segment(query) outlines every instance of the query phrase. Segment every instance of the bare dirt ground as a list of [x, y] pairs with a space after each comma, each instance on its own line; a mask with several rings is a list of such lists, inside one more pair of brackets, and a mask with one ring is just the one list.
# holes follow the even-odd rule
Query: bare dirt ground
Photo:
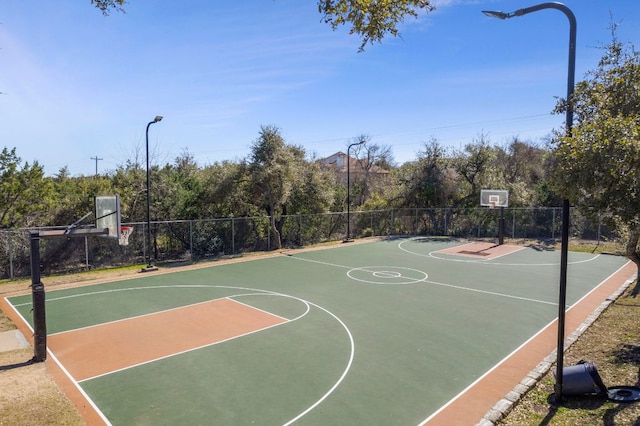
[[[635, 287], [633, 283], [630, 288], [601, 315], [595, 322], [565, 353], [565, 366], [573, 365], [582, 359], [596, 364], [598, 372], [607, 386], [628, 385], [640, 386], [640, 296], [634, 294]], [[0, 426], [30, 425], [85, 425], [84, 421], [68, 398], [62, 393], [48, 374], [44, 363], [28, 364], [34, 352], [32, 348], [0, 352]], [[548, 398], [553, 392], [553, 368], [515, 407], [500, 424], [506, 426], [539, 425], [625, 425], [640, 426], [640, 403], [623, 404], [610, 402], [603, 398], [593, 396], [571, 397], [560, 406], [550, 404]], [[43, 277], [46, 288], [60, 288], [138, 276], [140, 267], [108, 271], [99, 271], [55, 277]], [[29, 291], [30, 280], [0, 282], [0, 296], [11, 293]], [[617, 252], [617, 248], [604, 245], [597, 247], [592, 244], [578, 246], [580, 251]], [[509, 244], [537, 245], [539, 249], [554, 249], [554, 243], [514, 241]], [[16, 328], [0, 310], [0, 332]], [[235, 262], [263, 256], [277, 256], [280, 252], [272, 253], [260, 255], [246, 255], [240, 258], [228, 259], [216, 262]], [[212, 266], [208, 263], [166, 268], [154, 273], [164, 273], [174, 271], [179, 268], [194, 268]], [[375, 241], [368, 239], [357, 242]]]

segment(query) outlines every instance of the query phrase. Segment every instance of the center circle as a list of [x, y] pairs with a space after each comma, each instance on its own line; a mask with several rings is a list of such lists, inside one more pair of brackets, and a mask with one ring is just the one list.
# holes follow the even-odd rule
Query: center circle
[[399, 278], [402, 276], [399, 272], [387, 271], [379, 271], [373, 272], [373, 277], [387, 278]]
[[419, 270], [410, 268], [394, 266], [367, 266], [352, 269], [347, 272], [347, 276], [354, 280], [369, 284], [384, 285], [404, 285], [424, 282], [428, 279], [428, 274]]

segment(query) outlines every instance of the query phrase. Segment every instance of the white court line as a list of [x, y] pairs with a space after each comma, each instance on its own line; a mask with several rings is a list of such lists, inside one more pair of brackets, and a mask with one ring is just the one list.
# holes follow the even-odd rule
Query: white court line
[[[410, 238], [412, 239], [405, 240], [398, 243], [398, 248], [406, 253], [422, 257], [426, 257], [444, 261], [455, 262], [481, 264], [507, 266], [521, 266], [525, 267], [556, 266], [560, 265], [560, 262], [548, 263], [509, 263], [495, 262], [492, 260], [502, 257], [515, 253], [515, 252], [510, 253], [491, 259], [462, 259], [450, 257], [442, 257], [434, 255], [441, 250], [436, 250], [425, 254], [412, 251], [403, 247], [403, 244], [409, 242], [417, 240], [419, 238]], [[585, 263], [592, 261], [598, 258], [601, 254], [598, 254], [588, 259], [568, 262], [569, 265]], [[466, 243], [456, 246], [461, 247], [467, 245]], [[456, 255], [452, 254], [450, 255], [454, 256]]]
[[[510, 358], [523, 349], [526, 345], [551, 326], [557, 321], [557, 317], [528, 339], [517, 348], [501, 360], [495, 365], [450, 400], [427, 418], [419, 423], [418, 426], [423, 426], [456, 401], [487, 376], [502, 365]], [[590, 291], [568, 308], [567, 311], [568, 312], [580, 303], [590, 294], [595, 291], [628, 264], [626, 263], [602, 281]], [[634, 278], [631, 278], [624, 283], [623, 286], [627, 286], [632, 282]]]
[[[314, 409], [330, 396], [339, 386], [350, 371], [355, 355], [355, 344], [353, 336], [351, 332], [344, 322], [337, 316], [328, 310], [318, 305], [303, 299], [289, 295], [272, 291], [231, 286], [189, 285], [175, 285], [173, 286], [154, 286], [133, 288], [95, 292], [81, 295], [65, 296], [56, 299], [58, 300], [96, 294], [130, 290], [147, 289], [176, 288], [220, 288], [241, 290], [253, 292], [234, 295], [224, 297], [228, 298], [251, 295], [279, 296], [292, 299], [297, 300], [305, 304], [307, 308], [305, 312], [299, 316], [291, 320], [248, 333], [211, 344], [177, 353], [124, 368], [85, 379], [79, 382], [74, 379], [66, 370], [49, 349], [48, 352], [68, 378], [98, 414], [109, 426], [110, 424], [104, 415], [93, 402], [89, 396], [80, 388], [80, 383], [118, 372], [191, 351], [211, 346], [281, 325], [295, 321], [305, 316], [310, 310], [311, 305], [323, 311], [335, 319], [346, 332], [350, 345], [350, 354], [346, 365], [341, 375], [331, 388], [315, 402], [295, 417], [287, 422], [285, 426], [290, 425], [304, 416]], [[235, 302], [243, 304], [245, 303], [234, 300]], [[23, 320], [28, 327], [28, 322]], [[252, 306], [250, 306], [255, 309], [259, 309]]]
[[[106, 294], [127, 291], [144, 290], [149, 289], [168, 288], [191, 287], [203, 287], [210, 288], [210, 286], [200, 285], [188, 285], [182, 286], [170, 285], [168, 286], [150, 286], [132, 287], [126, 288], [105, 290], [93, 292], [86, 293], [82, 293], [70, 295], [51, 298], [46, 299], [47, 303], [62, 300], [95, 295], [100, 294]], [[30, 305], [31, 301], [15, 305], [16, 306], [23, 306]], [[63, 291], [66, 289], [55, 289], [51, 291]]]
[[235, 299], [235, 297], [240, 297], [256, 295], [257, 296], [271, 296], [271, 294], [259, 293], [248, 293], [246, 294], [235, 295], [224, 297], [227, 299], [251, 309], [261, 312], [274, 317], [279, 318], [284, 321], [291, 322], [303, 317], [308, 313], [310, 309], [308, 304], [306, 304], [307, 308], [305, 312], [297, 317], [292, 319], [289, 319], [273, 313], [246, 303], [240, 301]]
[[502, 293], [494, 292], [483, 290], [471, 288], [448, 284], [431, 281], [424, 281], [427, 283], [440, 286], [458, 289], [460, 290], [481, 293], [507, 298], [520, 300], [533, 302], [537, 303], [546, 304], [557, 306], [557, 302], [551, 302], [535, 299], [518, 296], [515, 296]]
[[[426, 280], [418, 280], [415, 282], [424, 282], [424, 283], [453, 288], [460, 290], [481, 293], [502, 297], [544, 304], [557, 305], [557, 302], [551, 302], [529, 298], [494, 292], [449, 284], [442, 283], [424, 279]], [[360, 268], [356, 268], [324, 262], [296, 257], [294, 256], [288, 255], [288, 257], [293, 259], [337, 267], [351, 269], [362, 269]]]
[[273, 325], [238, 335], [229, 338], [181, 351], [152, 359], [139, 363], [130, 365], [126, 367], [114, 370], [81, 380], [77, 383], [82, 383], [91, 380], [106, 376], [120, 372], [129, 370], [134, 368], [177, 356], [213, 346], [257, 333], [289, 323], [291, 321], [285, 321], [285, 322]]
[[310, 406], [295, 417], [284, 424], [283, 426], [288, 426], [300, 419], [318, 406], [333, 393], [342, 382], [349, 372], [354, 359], [355, 351], [355, 343], [352, 334], [344, 322], [334, 314], [321, 306], [308, 302], [312, 305], [324, 311], [335, 319], [343, 327], [347, 334], [351, 345], [351, 350], [348, 362], [346, 367], [342, 374], [335, 384], [317, 401]]
[[112, 424], [87, 393], [83, 390], [78, 381], [76, 381], [63, 365], [60, 362], [52, 351], [47, 347], [47, 352], [51, 358], [60, 369], [67, 378], [98, 415], [105, 423], [107, 426], [111, 426]]
[[332, 266], [340, 268], [350, 269], [354, 269], [353, 267], [342, 265], [331, 263], [314, 260], [310, 259], [302, 258], [292, 255], [288, 254], [287, 255], [283, 255], [287, 258], [308, 262], [320, 264], [328, 266]]
[[[306, 316], [310, 310], [309, 303], [302, 299], [265, 290], [265, 291], [235, 287], [221, 286], [203, 286], [207, 288], [224, 288], [248, 290], [254, 291], [251, 293], [242, 293], [214, 299], [170, 309], [165, 310], [109, 322], [62, 332], [55, 334], [62, 334], [95, 327], [99, 327], [103, 325], [116, 323], [167, 312], [190, 307], [195, 306], [217, 300], [227, 299], [239, 304], [268, 314], [284, 320], [284, 322], [248, 332], [225, 339], [156, 358], [122, 368], [84, 379], [77, 383], [80, 383], [119, 372], [124, 371], [140, 366], [148, 364], [175, 356], [191, 352], [243, 337], [272, 328], [293, 322]], [[270, 296], [276, 295], [295, 299], [303, 303], [306, 307], [306, 311], [294, 319], [288, 319], [233, 299], [233, 297], [242, 297], [247, 295]], [[179, 286], [170, 286], [146, 287], [146, 289], [155, 289], [172, 287], [176, 288], [189, 287], [181, 285]], [[201, 287], [197, 285], [194, 287]]]
[[[70, 374], [59, 361], [52, 351], [48, 347], [46, 348], [47, 354], [47, 358], [51, 359], [56, 364], [71, 383], [93, 409], [100, 418], [104, 421], [107, 426], [111, 426], [111, 424], [104, 414], [97, 406], [93, 400], [84, 391], [79, 384]], [[19, 305], [14, 306], [6, 297], [5, 300], [12, 309], [22, 320], [25, 326], [34, 334], [34, 330], [29, 323], [15, 307]]]
[[[263, 310], [234, 299], [232, 297], [253, 296], [265, 296], [270, 294], [268, 293], [258, 292], [260, 293], [241, 293], [228, 296], [220, 297], [199, 302], [158, 311], [150, 312], [146, 314], [137, 315], [130, 317], [122, 318], [112, 321], [102, 322], [99, 324], [88, 325], [84, 327], [70, 329], [49, 334], [49, 336], [55, 336], [59, 334], [70, 333], [77, 331], [100, 327], [104, 325], [116, 324], [120, 322], [128, 321], [173, 311], [190, 308], [194, 306], [202, 305], [206, 303], [214, 302], [217, 300], [228, 299], [234, 302], [268, 314], [286, 321], [292, 321], [288, 318], [285, 318], [275, 314]], [[86, 293], [87, 296], [103, 293], [104, 292], [96, 292], [94, 293]], [[155, 287], [144, 287], [143, 290], [149, 290]], [[122, 289], [125, 290], [137, 290], [137, 288]], [[165, 288], [168, 286], [161, 286], [160, 288]], [[64, 297], [57, 299], [58, 300], [64, 299]]]
[[[491, 261], [517, 252], [525, 249], [527, 247], [521, 246], [523, 247], [518, 247], [514, 250], [500, 255], [485, 259], [478, 258], [473, 261], [480, 263], [486, 263], [491, 262], [494, 264], [498, 264]], [[470, 243], [462, 244], [463, 245], [453, 246], [458, 249], [462, 249], [467, 246], [473, 246], [476, 244], [473, 242]], [[430, 252], [429, 256], [439, 259], [443, 259], [448, 260], [448, 258], [439, 258], [431, 255], [434, 253], [439, 253], [444, 249], [439, 249], [441, 250]], [[477, 252], [482, 252], [496, 247], [496, 245], [483, 249]], [[457, 255], [461, 255], [454, 253], [444, 253], [442, 254]], [[400, 241], [399, 245], [403, 243]]]

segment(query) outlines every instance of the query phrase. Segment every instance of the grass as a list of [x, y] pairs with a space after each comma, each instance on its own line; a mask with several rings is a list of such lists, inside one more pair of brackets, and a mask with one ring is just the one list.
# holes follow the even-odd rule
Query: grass
[[[635, 285], [632, 285], [621, 297], [607, 308], [591, 327], [565, 352], [564, 365], [571, 366], [582, 360], [594, 363], [606, 386], [640, 386], [640, 299], [632, 294]], [[508, 426], [548, 425], [552, 426], [597, 425], [640, 425], [640, 402], [632, 403], [617, 403], [598, 396], [590, 395], [565, 397], [562, 405], [551, 404], [548, 397], [554, 393], [555, 379], [553, 375], [555, 364], [535, 387], [522, 399], [499, 425]]]

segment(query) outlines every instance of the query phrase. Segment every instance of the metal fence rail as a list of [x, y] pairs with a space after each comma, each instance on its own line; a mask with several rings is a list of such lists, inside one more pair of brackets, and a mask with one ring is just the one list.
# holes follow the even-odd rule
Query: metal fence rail
[[[193, 261], [257, 251], [270, 251], [274, 246], [274, 237], [268, 216], [198, 220], [157, 221], [151, 223], [151, 247], [146, 246], [147, 222], [124, 223], [135, 228], [127, 246], [121, 246], [113, 239], [97, 237], [45, 240], [41, 241], [41, 261], [44, 274], [50, 274], [144, 263], [150, 249], [154, 262], [181, 260]], [[350, 212], [350, 236], [356, 238], [375, 236], [406, 235], [431, 235], [467, 238], [493, 238], [498, 236], [500, 209], [475, 208], [471, 209], [442, 208], [438, 209], [420, 209], [416, 208]], [[340, 241], [346, 237], [347, 213], [334, 213], [284, 216], [277, 221], [283, 247], [293, 248], [331, 241]], [[505, 219], [505, 237], [515, 239], [529, 239], [548, 240], [560, 236], [561, 208], [505, 208], [503, 212]], [[36, 229], [0, 230], [0, 279], [27, 277], [30, 273], [29, 232]], [[620, 237], [600, 223], [591, 223], [572, 209], [571, 237], [600, 241], [602, 239], [614, 240]]]

